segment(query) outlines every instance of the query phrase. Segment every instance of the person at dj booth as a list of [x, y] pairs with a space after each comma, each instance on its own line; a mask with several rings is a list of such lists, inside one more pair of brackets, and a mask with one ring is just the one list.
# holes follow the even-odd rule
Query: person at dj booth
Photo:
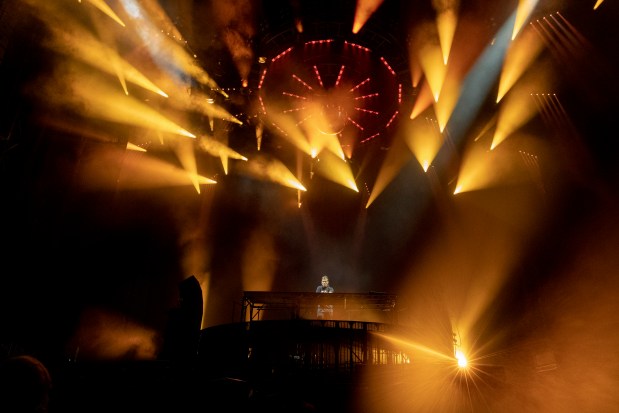
[[[317, 319], [333, 319], [333, 305], [328, 304], [326, 305], [318, 305], [317, 310]], [[334, 293], [334, 288], [329, 285], [329, 279], [326, 275], [321, 277], [321, 284], [316, 289], [316, 293]]]

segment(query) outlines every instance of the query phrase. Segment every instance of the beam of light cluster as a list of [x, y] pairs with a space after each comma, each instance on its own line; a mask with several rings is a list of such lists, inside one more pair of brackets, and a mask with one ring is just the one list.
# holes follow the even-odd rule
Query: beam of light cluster
[[526, 22], [537, 5], [539, 0], [519, 0], [512, 34], [511, 39], [515, 39], [517, 35], [526, 23]]
[[[114, 50], [90, 36], [88, 32], [77, 27], [73, 27], [70, 33], [66, 30], [70, 22], [66, 22], [65, 26], [56, 26], [49, 28], [54, 35], [48, 41], [48, 45], [52, 48], [57, 51], [84, 62], [104, 72], [112, 74], [117, 74], [122, 83], [125, 80], [165, 97], [169, 96], [158, 87], [136, 68], [124, 59]], [[125, 94], [129, 94], [124, 86]]]
[[[488, 45], [476, 61], [474, 66], [469, 70], [463, 81], [455, 80], [453, 89], [458, 88], [458, 100], [449, 117], [449, 123], [444, 127], [449, 129], [449, 135], [456, 145], [462, 144], [466, 132], [476, 116], [492, 87], [497, 81], [508, 46], [511, 42], [509, 35], [513, 26], [513, 13], [503, 24], [499, 30], [492, 44]], [[452, 155], [446, 147], [445, 151], [440, 151], [437, 155], [438, 165], [443, 168], [443, 162], [449, 159]], [[441, 119], [438, 113], [439, 123]], [[454, 61], [453, 57], [450, 62]], [[446, 158], [441, 155], [445, 154]]]
[[[327, 150], [343, 160], [345, 159], [345, 154], [337, 136], [334, 134], [330, 134], [324, 133], [317, 129], [315, 125], [302, 125], [304, 135], [307, 137], [311, 150], [310, 156], [315, 157], [324, 150]], [[323, 123], [326, 121], [318, 119], [316, 123]]]
[[[73, 83], [66, 86], [71, 93], [60, 95], [52, 91], [46, 91], [54, 96], [54, 103], [67, 106], [78, 113], [87, 117], [115, 122], [127, 125], [137, 126], [152, 130], [157, 130], [188, 137], [195, 139], [195, 135], [181, 127], [160, 113], [138, 100], [120, 93], [114, 88], [95, 78], [89, 79], [87, 73], [73, 79]], [[66, 82], [70, 79], [59, 79]]]
[[601, 4], [605, 1], [603, 0], [597, 0], [593, 8], [593, 10], [597, 10]]
[[537, 70], [521, 80], [506, 97], [503, 101], [497, 113], [497, 121], [490, 149], [493, 150], [511, 134], [527, 123], [537, 112], [535, 106], [530, 104], [530, 90], [536, 90], [545, 89], [551, 86], [551, 77], [549, 71], [544, 66], [540, 66]]
[[[166, 94], [137, 69], [124, 59], [111, 47], [99, 40], [94, 38], [91, 31], [87, 30], [75, 15], [68, 10], [62, 8], [63, 4], [51, 2], [35, 2], [28, 0], [46, 23], [52, 35], [44, 38], [44, 44], [49, 48], [57, 52], [88, 64], [104, 72], [117, 75], [125, 93], [128, 94], [126, 80], [166, 97]], [[98, 33], [108, 38], [113, 36], [100, 28]], [[94, 23], [98, 23], [98, 19], [93, 19]]]
[[499, 82], [498, 92], [496, 102], [498, 103], [513, 86], [523, 74], [531, 65], [540, 53], [543, 47], [543, 43], [532, 28], [531, 30], [524, 30], [521, 35], [516, 38], [509, 47], [506, 56]]
[[124, 22], [120, 18], [103, 0], [88, 0], [88, 2], [105, 14], [117, 23], [123, 27], [125, 27], [126, 26]]
[[350, 189], [356, 192], [359, 192], [350, 165], [345, 161], [331, 152], [323, 152], [320, 156], [319, 162], [317, 164], [316, 172], [326, 179]]
[[459, 0], [439, 0], [433, 1], [433, 5], [437, 13], [436, 21], [437, 31], [439, 37], [443, 60], [444, 65], [447, 65], [452, 44], [457, 25], [458, 18]]
[[187, 83], [187, 77], [191, 77], [201, 84], [226, 96], [217, 84], [197, 62], [184, 46], [166, 35], [162, 35], [162, 28], [156, 26], [147, 14], [141, 5], [134, 0], [123, 0], [122, 4], [129, 16], [133, 19], [137, 33], [153, 60], [161, 70], [167, 73], [179, 83]]
[[308, 155], [312, 155], [312, 149], [310, 143], [299, 126], [295, 123], [295, 119], [284, 114], [274, 111], [266, 115], [269, 122], [265, 126], [269, 129], [274, 126], [276, 134], [282, 137], [292, 144], [295, 147]]
[[444, 139], [440, 133], [436, 120], [426, 117], [419, 117], [410, 122], [406, 129], [404, 139], [408, 147], [424, 170], [426, 172], [443, 143]]
[[271, 158], [264, 156], [255, 156], [250, 160], [239, 165], [238, 171], [253, 178], [279, 184], [283, 186], [303, 191], [307, 190], [302, 184], [287, 167], [284, 163], [277, 159]]
[[173, 21], [159, 2], [151, 1], [141, 1], [140, 6], [142, 11], [155, 26], [159, 28], [161, 32], [166, 34], [170, 38], [182, 45], [187, 44], [187, 42]]
[[380, 6], [384, 0], [357, 0], [354, 19], [353, 22], [352, 33], [357, 34], [372, 15]]
[[215, 157], [219, 157], [221, 159], [226, 174], [228, 173], [227, 166], [227, 159], [234, 159], [238, 160], [247, 161], [248, 159], [246, 157], [235, 151], [228, 146], [209, 136], [205, 135], [198, 136], [198, 147], [203, 151]]

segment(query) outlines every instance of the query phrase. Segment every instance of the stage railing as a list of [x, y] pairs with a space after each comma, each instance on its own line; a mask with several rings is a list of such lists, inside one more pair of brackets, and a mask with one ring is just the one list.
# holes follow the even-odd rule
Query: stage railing
[[361, 293], [337, 293], [325, 294], [309, 292], [284, 292], [244, 291], [242, 300], [241, 322], [265, 320], [288, 319], [315, 319], [319, 316], [317, 310], [319, 306], [331, 306], [333, 310], [332, 319], [373, 322], [397, 323], [397, 295], [379, 292]]

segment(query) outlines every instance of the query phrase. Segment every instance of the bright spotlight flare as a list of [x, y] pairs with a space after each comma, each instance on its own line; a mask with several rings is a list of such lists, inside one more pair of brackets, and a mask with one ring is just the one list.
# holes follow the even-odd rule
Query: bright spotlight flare
[[468, 364], [467, 358], [466, 357], [461, 350], [460, 351], [459, 349], [455, 351], [455, 357], [457, 361], [458, 366], [461, 368], [466, 368]]

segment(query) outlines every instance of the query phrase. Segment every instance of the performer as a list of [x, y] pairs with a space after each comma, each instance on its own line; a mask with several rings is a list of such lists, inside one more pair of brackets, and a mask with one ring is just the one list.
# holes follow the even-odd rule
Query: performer
[[[318, 305], [317, 310], [317, 319], [333, 319], [333, 305]], [[326, 275], [322, 276], [321, 283], [316, 289], [316, 293], [334, 293], [334, 288], [329, 285], [329, 279]]]

